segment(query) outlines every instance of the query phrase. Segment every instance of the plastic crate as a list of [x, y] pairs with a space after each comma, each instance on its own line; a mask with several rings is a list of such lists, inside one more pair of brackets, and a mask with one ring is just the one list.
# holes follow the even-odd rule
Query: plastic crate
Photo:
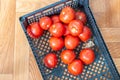
[[[53, 4], [49, 5], [48, 6], [35, 11], [27, 14], [21, 17], [20, 18], [20, 22], [27, 38], [32, 50], [37, 62], [39, 68], [41, 73], [44, 80], [120, 80], [120, 77], [118, 72], [115, 66], [106, 46], [96, 23], [92, 13], [89, 7], [89, 1], [87, 0], [64, 0], [57, 2]], [[74, 8], [74, 9], [78, 9], [82, 10], [86, 13], [88, 22], [87, 21], [87, 25], [91, 28], [93, 35], [92, 39], [88, 41], [85, 43], [80, 44], [74, 51], [75, 51], [77, 55], [78, 55], [81, 49], [86, 47], [87, 46], [86, 45], [92, 45], [87, 47], [90, 47], [93, 49], [94, 49], [96, 57], [95, 61], [91, 64], [85, 67], [81, 75], [76, 76], [69, 74], [69, 73], [67, 69], [67, 65], [66, 65], [63, 63], [61, 61], [59, 56], [62, 50], [66, 49], [64, 48], [59, 51], [53, 51], [49, 46], [49, 45], [48, 41], [51, 35], [50, 34], [48, 31], [44, 31], [44, 32], [43, 36], [38, 39], [33, 39], [29, 37], [26, 31], [26, 27], [31, 23], [34, 22], [38, 22], [41, 17], [45, 16], [49, 16], [55, 14], [59, 14], [62, 8], [66, 6], [70, 6]], [[55, 52], [59, 58], [57, 67], [53, 69], [48, 69], [48, 68], [44, 66], [43, 61], [43, 57], [50, 52]]]

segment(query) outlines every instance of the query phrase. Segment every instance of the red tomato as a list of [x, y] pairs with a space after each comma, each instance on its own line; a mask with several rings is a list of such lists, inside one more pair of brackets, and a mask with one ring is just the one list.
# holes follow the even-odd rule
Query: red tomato
[[43, 63], [44, 61], [45, 66], [51, 69], [55, 67], [56, 67], [58, 60], [56, 54], [52, 53], [47, 54], [43, 59]]
[[64, 46], [64, 42], [63, 38], [60, 37], [60, 38], [55, 37], [51, 37], [49, 41], [49, 43], [50, 47], [54, 50], [59, 50], [63, 48]]
[[58, 22], [60, 23], [55, 23], [51, 26], [49, 30], [52, 35], [52, 36], [57, 37], [62, 37], [60, 36], [64, 35], [65, 32], [65, 28], [62, 23]]
[[40, 26], [38, 22], [35, 22], [31, 24], [27, 27], [27, 32], [29, 36], [33, 38], [37, 38], [41, 36], [43, 34], [43, 30]]
[[81, 41], [85, 42], [91, 38], [92, 34], [91, 29], [90, 31], [90, 27], [89, 29], [86, 25], [83, 29], [83, 31], [80, 35], [79, 33], [79, 39], [80, 37]]
[[77, 19], [81, 20], [84, 24], [87, 22], [86, 14], [84, 13], [85, 12], [80, 11], [76, 12], [75, 16], [76, 14], [76, 19]]
[[93, 50], [89, 48], [85, 49], [83, 49], [80, 53], [79, 58], [87, 65], [93, 63], [93, 62], [95, 59], [95, 55]]
[[83, 23], [79, 20], [73, 20], [69, 23], [68, 30], [70, 31], [71, 35], [76, 36], [78, 36], [81, 32], [82, 34], [83, 28]]
[[71, 35], [67, 35], [65, 38], [65, 47], [68, 49], [75, 49], [78, 45], [80, 40], [79, 39], [79, 38]]
[[66, 29], [65, 34], [64, 32], [64, 36], [66, 36], [70, 34], [69, 30], [68, 29], [68, 25], [67, 24], [63, 24]]
[[68, 65], [68, 71], [72, 74], [76, 76], [82, 73], [84, 66], [81, 60], [76, 60], [78, 59], [74, 60], [73, 62]]
[[47, 30], [49, 29], [52, 24], [52, 21], [50, 17], [45, 16], [45, 17], [40, 18], [40, 21], [39, 22], [42, 29]]
[[57, 23], [61, 21], [60, 20], [59, 15], [53, 15], [51, 18], [53, 22], [53, 23]]
[[65, 23], [67, 24], [72, 20], [75, 18], [75, 13], [74, 9], [68, 6], [64, 8], [63, 8], [60, 14], [60, 20]]
[[69, 64], [74, 60], [76, 56], [74, 52], [71, 50], [64, 50], [63, 52], [62, 50], [61, 56], [60, 54], [61, 59], [65, 64]]
[[31, 26], [28, 26], [27, 28], [27, 32], [30, 37], [33, 38], [38, 38], [34, 36], [31, 31]]

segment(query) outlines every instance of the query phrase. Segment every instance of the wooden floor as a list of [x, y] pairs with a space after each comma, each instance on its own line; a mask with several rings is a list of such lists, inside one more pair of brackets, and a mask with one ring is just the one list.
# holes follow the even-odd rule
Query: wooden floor
[[[24, 14], [40, 8], [52, 3], [56, 2], [58, 0], [0, 0], [0, 80], [41, 80], [42, 78], [39, 71], [32, 53], [29, 45], [18, 20], [19, 17]], [[106, 43], [113, 59], [116, 65], [119, 72], [120, 74], [120, 0], [90, 0], [90, 6], [94, 15], [98, 25], [100, 29]]]

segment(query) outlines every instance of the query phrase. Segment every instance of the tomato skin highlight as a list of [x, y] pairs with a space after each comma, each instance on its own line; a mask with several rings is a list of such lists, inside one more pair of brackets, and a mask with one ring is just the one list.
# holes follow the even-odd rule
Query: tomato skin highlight
[[45, 66], [51, 69], [56, 67], [58, 60], [57, 56], [55, 55], [57, 54], [52, 53], [47, 54], [43, 59], [43, 63], [44, 61]]
[[59, 15], [54, 15], [52, 16], [51, 17], [51, 18], [53, 22], [53, 23], [57, 23], [61, 21], [60, 20]]
[[78, 37], [70, 35], [67, 35], [65, 38], [65, 47], [68, 49], [74, 49], [79, 45], [80, 41]]
[[65, 50], [63, 51], [62, 51], [60, 55], [61, 59], [65, 64], [69, 64], [74, 60], [76, 56], [74, 52], [75, 51], [69, 50]]
[[61, 12], [60, 13], [60, 20], [64, 23], [68, 24], [69, 22], [75, 18], [75, 13], [74, 9], [68, 6], [64, 8], [63, 8]]
[[83, 32], [83, 23], [79, 20], [73, 20], [69, 23], [68, 28], [68, 29], [71, 35], [76, 36], [77, 36], [81, 33]]
[[35, 22], [31, 24], [27, 27], [27, 31], [28, 35], [32, 38], [38, 38], [43, 34], [43, 30], [40, 26], [38, 22]]
[[79, 57], [84, 63], [84, 64], [88, 65], [94, 62], [95, 58], [95, 54], [93, 50], [89, 48], [88, 48], [81, 50], [81, 51], [79, 55]]
[[55, 23], [50, 27], [49, 31], [52, 35], [52, 36], [56, 37], [60, 37], [63, 36], [66, 30], [63, 24], [59, 22], [60, 23]]
[[48, 30], [52, 24], [52, 21], [50, 17], [45, 16], [45, 17], [40, 18], [39, 23], [42, 29], [44, 30]]
[[70, 74], [71, 72], [71, 74], [76, 76], [82, 73], [84, 66], [81, 60], [77, 59], [73, 61], [68, 65], [68, 70]]
[[56, 50], [61, 50], [64, 46], [64, 41], [62, 37], [56, 38], [58, 37], [51, 37], [49, 41], [49, 45], [53, 50], [58, 51]]
[[32, 38], [37, 38], [37, 37], [33, 35], [31, 31], [31, 27], [29, 25], [27, 28], [27, 34]]
[[83, 22], [83, 24], [86, 24], [87, 20], [86, 14], [85, 13], [81, 11], [77, 11], [75, 14], [75, 19], [77, 19]]
[[81, 41], [85, 42], [89, 40], [91, 38], [92, 34], [91, 30], [89, 30], [91, 29], [86, 26], [84, 26], [83, 31], [80, 35], [79, 33], [79, 39], [80, 37]]

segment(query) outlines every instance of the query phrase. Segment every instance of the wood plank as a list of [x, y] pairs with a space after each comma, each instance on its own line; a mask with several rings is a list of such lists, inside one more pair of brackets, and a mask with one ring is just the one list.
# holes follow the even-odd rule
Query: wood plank
[[29, 80], [43, 80], [39, 69], [35, 59], [31, 50], [30, 48], [30, 52], [29, 65]]
[[113, 58], [114, 63], [117, 68], [117, 69], [120, 75], [120, 58]]
[[120, 50], [119, 52], [120, 48], [120, 42], [107, 42], [106, 44], [110, 53], [115, 65], [116, 66], [119, 73], [120, 73]]
[[[15, 38], [15, 44], [16, 42], [15, 47], [16, 50], [15, 51], [15, 56], [14, 60], [15, 64], [14, 62], [15, 66], [14, 64], [15, 67], [14, 72], [15, 70], [14, 74], [15, 78], [14, 76], [14, 80], [22, 80], [20, 79], [27, 80], [42, 80], [41, 74], [39, 70], [36, 62], [32, 52], [29, 45], [24, 33], [22, 28], [18, 20], [20, 16], [24, 15], [22, 14], [27, 14], [25, 13], [24, 13], [20, 12], [22, 13], [17, 13], [16, 16], [16, 25], [15, 32], [16, 30], [15, 35], [16, 33]], [[23, 61], [21, 60], [26, 59]], [[20, 43], [22, 45], [19, 45]], [[20, 57], [21, 55], [21, 59]], [[19, 44], [18, 43], [19, 41]], [[23, 48], [20, 48], [21, 47]], [[24, 75], [21, 75], [22, 74]]]
[[105, 41], [106, 42], [120, 42], [120, 28], [100, 28], [100, 30]]
[[[106, 44], [110, 53], [111, 53], [112, 58], [120, 58], [120, 42], [107, 42]], [[119, 68], [120, 68], [120, 67], [119, 66]]]
[[108, 1], [110, 5], [110, 11], [107, 13], [111, 16], [108, 17], [111, 17], [110, 21], [110, 25], [113, 27], [116, 26], [120, 28], [120, 0], [110, 0], [112, 1]]
[[16, 18], [15, 33], [15, 45], [14, 54], [15, 52], [14, 57], [14, 80], [29, 80], [29, 46], [26, 38], [22, 28], [18, 20], [19, 16], [23, 14], [16, 14]]
[[[18, 17], [25, 13], [17, 13], [16, 17], [15, 14], [15, 0], [0, 0], [0, 42], [0, 80], [13, 80], [13, 76], [14, 76], [14, 80], [41, 80], [42, 78], [39, 71], [36, 63], [34, 58], [24, 34], [22, 29], [18, 21]], [[105, 41], [107, 44], [108, 48], [115, 63], [120, 74], [120, 57], [119, 53], [120, 45], [120, 32], [119, 34], [120, 28], [120, 5], [120, 0], [90, 0], [90, 5], [96, 20], [98, 25], [99, 26]], [[25, 12], [27, 13], [43, 7], [49, 4], [56, 2], [56, 0], [26, 0], [28, 1], [22, 0], [16, 0], [16, 12]], [[12, 75], [13, 73], [13, 69], [14, 67], [14, 75]], [[16, 18], [16, 26], [15, 23], [15, 16]], [[13, 67], [13, 62], [14, 62], [14, 66]], [[14, 39], [15, 37], [15, 41]]]
[[0, 80], [13, 80], [13, 75], [11, 74], [0, 74]]
[[110, 5], [108, 4], [107, 3], [108, 0], [89, 0], [89, 3], [90, 7], [94, 13], [97, 12], [104, 12], [108, 9], [106, 9], [106, 5]]
[[1, 14], [1, 0], [0, 1], [0, 16]]
[[120, 0], [90, 0], [90, 8], [91, 8], [97, 23], [99, 26], [100, 27], [111, 28], [115, 27], [113, 28], [117, 28], [120, 27], [119, 24], [120, 26], [119, 20], [120, 22], [120, 14], [119, 16], [120, 12], [120, 7], [119, 3], [120, 5]]
[[114, 28], [112, 27], [117, 28], [119, 27], [116, 25], [112, 26], [110, 22], [109, 16], [110, 16], [108, 13], [104, 12], [94, 12], [93, 10], [93, 14], [97, 24], [99, 28]]
[[56, 2], [56, 0], [16, 0], [16, 12], [30, 12], [40, 8], [44, 7], [49, 4]]
[[13, 59], [14, 55], [13, 57], [14, 53], [14, 32], [15, 32], [14, 30], [15, 26], [14, 28], [15, 22], [15, 15], [14, 17], [15, 13], [15, 0], [0, 0], [2, 4], [0, 6], [1, 6], [0, 17], [0, 74], [12, 74], [13, 72]]

